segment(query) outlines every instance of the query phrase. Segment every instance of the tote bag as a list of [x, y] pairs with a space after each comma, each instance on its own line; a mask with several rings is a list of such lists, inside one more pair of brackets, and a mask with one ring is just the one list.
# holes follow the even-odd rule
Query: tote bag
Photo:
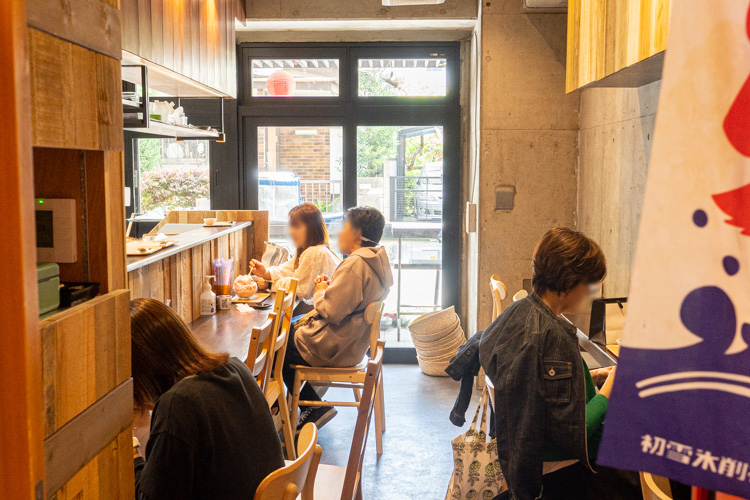
[[[487, 440], [487, 420], [489, 413], [489, 399], [486, 387], [482, 394], [472, 423], [468, 431], [452, 440], [452, 446], [454, 462], [454, 469], [446, 496], [446, 500], [490, 500], [507, 489], [504, 477], [499, 464], [497, 452], [497, 444], [495, 439]], [[477, 431], [477, 422], [481, 422]]]

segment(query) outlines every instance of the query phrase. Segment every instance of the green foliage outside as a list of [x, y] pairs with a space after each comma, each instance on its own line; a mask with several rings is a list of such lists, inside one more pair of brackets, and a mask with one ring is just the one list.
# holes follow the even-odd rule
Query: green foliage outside
[[206, 168], [195, 165], [180, 167], [173, 167], [166, 169], [161, 169], [141, 173], [141, 207], [144, 212], [160, 207], [170, 210], [195, 207], [197, 198], [209, 198], [209, 174]]
[[[140, 139], [138, 143], [138, 159], [140, 174], [141, 211], [146, 212], [161, 207], [167, 212], [176, 209], [187, 209], [195, 207], [198, 198], [209, 198], [209, 170], [207, 154], [208, 145], [199, 141], [191, 141], [177, 142], [172, 139]], [[167, 157], [167, 149], [170, 149], [171, 158]]]

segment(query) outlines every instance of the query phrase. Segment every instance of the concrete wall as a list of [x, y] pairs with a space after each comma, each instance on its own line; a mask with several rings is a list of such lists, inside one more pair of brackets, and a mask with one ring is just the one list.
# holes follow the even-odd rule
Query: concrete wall
[[578, 228], [600, 243], [608, 261], [608, 273], [603, 289], [605, 297], [628, 296], [630, 275], [637, 237], [654, 128], [660, 81], [635, 89], [587, 89], [582, 92], [579, 145]]
[[477, 19], [477, 3], [472, 0], [447, 0], [442, 4], [387, 7], [382, 5], [382, 0], [246, 0], [246, 15], [248, 20], [260, 19], [265, 20], [295, 20], [310, 19], [314, 20], [359, 19]]
[[[481, 94], [479, 194], [479, 244], [477, 286], [479, 301], [477, 326], [482, 329], [490, 322], [492, 303], [488, 284], [491, 274], [498, 273], [507, 286], [510, 295], [522, 288], [523, 278], [531, 278], [531, 256], [537, 240], [550, 226], [575, 226], [577, 149], [579, 118], [579, 92], [565, 95], [566, 14], [526, 14], [522, 12], [522, 0], [490, 0], [482, 3], [481, 26]], [[508, 212], [494, 211], [495, 189], [503, 185], [514, 185], [516, 190], [515, 208]]]

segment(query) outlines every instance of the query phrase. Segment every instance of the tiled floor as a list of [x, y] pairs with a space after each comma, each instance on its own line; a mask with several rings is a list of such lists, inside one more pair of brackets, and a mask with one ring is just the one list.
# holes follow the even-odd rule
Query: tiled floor
[[[452, 468], [452, 455], [450, 441], [463, 431], [449, 422], [448, 417], [458, 391], [459, 384], [446, 377], [430, 377], [423, 374], [416, 365], [384, 365], [385, 397], [387, 431], [384, 435], [384, 454], [380, 457], [376, 457], [374, 427], [372, 425], [363, 469], [364, 500], [444, 500]], [[357, 410], [350, 408], [339, 408], [339, 415], [320, 431], [319, 444], [324, 448], [322, 463], [346, 465]], [[351, 390], [340, 393], [342, 399], [351, 397]]]

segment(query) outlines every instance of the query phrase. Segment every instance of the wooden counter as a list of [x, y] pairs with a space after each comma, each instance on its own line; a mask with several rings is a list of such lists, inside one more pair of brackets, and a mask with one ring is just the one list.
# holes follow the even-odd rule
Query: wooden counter
[[184, 251], [230, 234], [236, 231], [242, 230], [252, 225], [252, 222], [242, 222], [230, 227], [206, 227], [196, 224], [196, 228], [168, 238], [177, 242], [172, 246], [158, 252], [144, 256], [131, 256], [127, 258], [127, 272], [129, 273], [135, 270], [172, 256]]
[[[247, 271], [250, 259], [262, 257], [263, 244], [268, 238], [267, 212], [261, 211], [201, 212], [173, 212], [151, 232], [156, 233], [166, 224], [195, 224], [195, 229], [173, 236], [179, 242], [174, 246], [148, 256], [127, 258], [128, 284], [132, 298], [153, 298], [169, 304], [185, 322], [189, 323], [200, 318], [200, 296], [205, 276], [213, 274], [211, 262], [214, 258], [235, 259], [233, 278], [239, 273]], [[214, 228], [203, 227], [198, 222], [207, 217], [216, 217], [220, 220], [236, 220], [236, 224], [232, 227]]]
[[[261, 326], [267, 319], [271, 309], [253, 309], [249, 312], [244, 313], [238, 312], [234, 304], [230, 310], [221, 310], [211, 316], [203, 316], [194, 321], [189, 325], [194, 334], [208, 351], [219, 353], [226, 352], [231, 356], [236, 357], [243, 361], [247, 358], [251, 337], [252, 328]], [[272, 303], [273, 295], [265, 300]]]

